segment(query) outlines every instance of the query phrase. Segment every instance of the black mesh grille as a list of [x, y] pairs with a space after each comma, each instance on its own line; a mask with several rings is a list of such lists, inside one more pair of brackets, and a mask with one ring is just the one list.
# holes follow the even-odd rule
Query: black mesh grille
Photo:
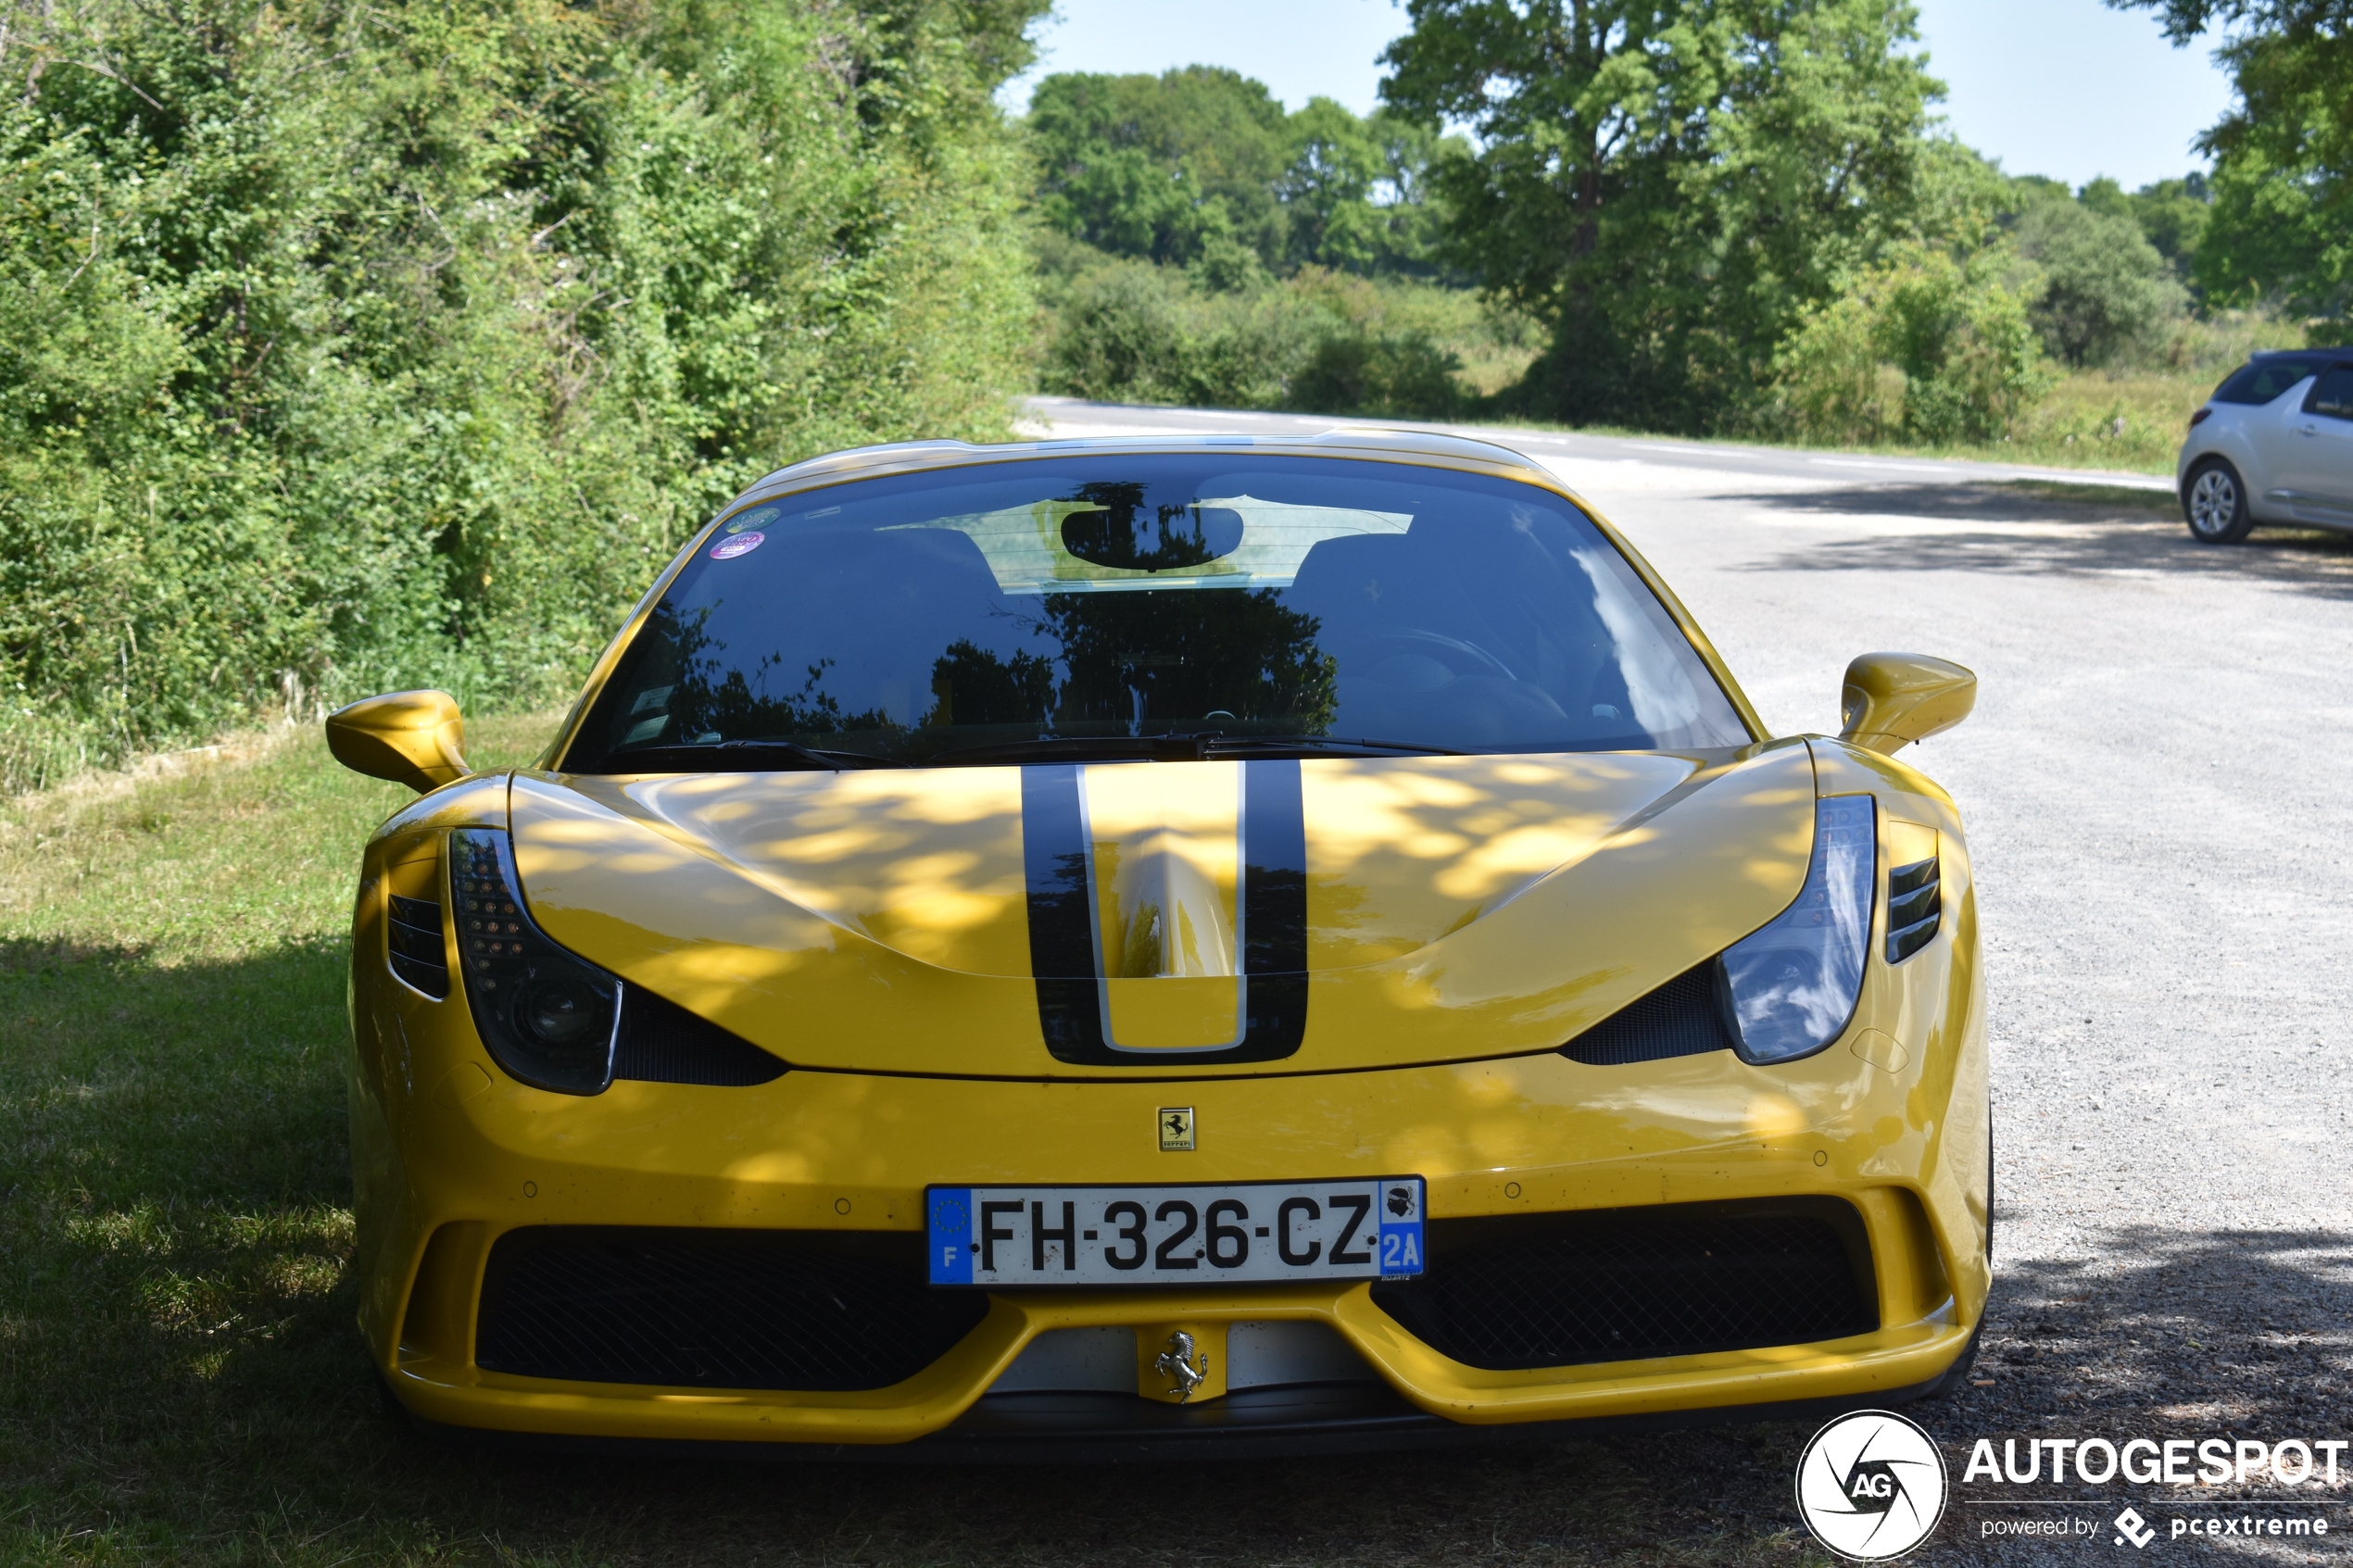
[[1568, 1042], [1562, 1049], [1570, 1059], [1591, 1065], [1621, 1065], [1734, 1048], [1734, 1041], [1723, 1022], [1716, 995], [1716, 963], [1712, 959], [1657, 987]]
[[1416, 1281], [1375, 1286], [1372, 1298], [1416, 1337], [1456, 1361], [1491, 1371], [1539, 1368], [1818, 1342], [1873, 1331], [1879, 1324], [1867, 1239], [1852, 1206], [1832, 1198], [1770, 1205], [1696, 1205], [1432, 1222], [1428, 1272]]
[[727, 1030], [631, 984], [623, 988], [623, 1012], [615, 1049], [613, 1078], [621, 1079], [743, 1087], [770, 1082], [786, 1072], [788, 1064]]
[[440, 903], [395, 895], [390, 897], [387, 933], [388, 960], [392, 972], [406, 983], [437, 999], [445, 998], [450, 990]]
[[980, 1293], [933, 1291], [925, 1284], [921, 1233], [841, 1233], [544, 1226], [509, 1232], [494, 1244], [486, 1270], [476, 1341], [476, 1361], [484, 1369], [536, 1377], [683, 1386], [828, 1391], [875, 1389], [901, 1382], [938, 1358], [981, 1321], [989, 1304]]

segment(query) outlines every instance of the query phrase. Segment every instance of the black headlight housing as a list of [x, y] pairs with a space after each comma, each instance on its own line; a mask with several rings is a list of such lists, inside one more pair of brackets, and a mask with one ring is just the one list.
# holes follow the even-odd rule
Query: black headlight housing
[[500, 1068], [524, 1084], [560, 1093], [596, 1096], [611, 1083], [622, 1010], [623, 981], [560, 947], [535, 925], [523, 900], [508, 833], [486, 828], [453, 830], [449, 845], [452, 901], [467, 1000], [476, 1029]]

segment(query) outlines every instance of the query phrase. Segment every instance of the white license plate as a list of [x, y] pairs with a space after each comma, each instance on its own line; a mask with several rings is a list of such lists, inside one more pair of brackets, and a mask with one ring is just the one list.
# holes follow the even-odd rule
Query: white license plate
[[930, 1187], [926, 1204], [931, 1284], [996, 1287], [1209, 1285], [1214, 1283], [1410, 1277], [1421, 1273], [1425, 1256], [1423, 1180], [1407, 1176], [1318, 1182], [1090, 1186]]

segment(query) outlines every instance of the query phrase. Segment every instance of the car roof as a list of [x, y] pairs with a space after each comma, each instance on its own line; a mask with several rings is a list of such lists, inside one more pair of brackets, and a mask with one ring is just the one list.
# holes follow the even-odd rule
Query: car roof
[[1521, 474], [1553, 484], [1558, 483], [1541, 466], [1520, 452], [1498, 443], [1429, 431], [1354, 425], [1301, 436], [1239, 433], [1173, 435], [1113, 435], [993, 444], [937, 440], [875, 445], [832, 452], [772, 472], [746, 489], [727, 509], [775, 494], [852, 478], [938, 470], [1000, 461], [1077, 454], [1208, 453], [1251, 450], [1271, 454], [1348, 457]]
[[2335, 358], [2353, 358], [2353, 347], [2322, 347], [2317, 348], [2264, 350], [2249, 354], [2250, 362], [2278, 358], [2320, 359]]

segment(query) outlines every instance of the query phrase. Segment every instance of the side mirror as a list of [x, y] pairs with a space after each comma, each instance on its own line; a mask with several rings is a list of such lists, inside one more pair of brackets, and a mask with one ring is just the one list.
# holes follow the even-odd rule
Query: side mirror
[[1851, 662], [1843, 677], [1842, 739], [1890, 756], [1907, 745], [1958, 725], [1972, 711], [1977, 689], [1976, 674], [1960, 665], [1927, 656], [1901, 653], [1879, 653], [1863, 655]]
[[423, 794], [463, 776], [472, 771], [462, 757], [463, 723], [456, 699], [442, 691], [427, 690], [395, 693], [367, 698], [336, 710], [324, 722], [331, 753], [345, 766], [362, 774], [401, 783]]

